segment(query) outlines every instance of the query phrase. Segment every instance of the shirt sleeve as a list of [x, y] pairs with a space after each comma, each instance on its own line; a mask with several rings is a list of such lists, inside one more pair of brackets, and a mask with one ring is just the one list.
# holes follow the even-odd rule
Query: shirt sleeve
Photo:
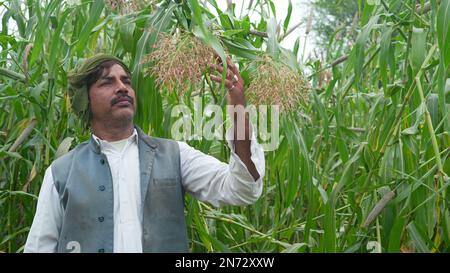
[[24, 251], [26, 253], [55, 252], [57, 251], [57, 244], [62, 223], [63, 208], [59, 199], [59, 195], [55, 187], [51, 171], [51, 167], [48, 167], [45, 173], [38, 200], [36, 212], [25, 246]]
[[229, 164], [224, 163], [213, 157], [205, 154], [195, 149], [183, 142], [178, 142], [180, 149], [181, 173], [183, 186], [187, 192], [199, 200], [207, 202], [216, 207], [220, 207], [224, 205], [246, 205], [253, 204], [261, 196], [263, 183], [262, 182], [265, 172], [265, 161], [263, 149], [257, 142], [253, 134], [251, 141], [251, 158], [260, 176], [256, 182], [246, 166], [235, 152], [233, 142], [230, 137], [233, 133], [233, 127], [227, 131], [228, 146], [229, 145], [231, 152]]

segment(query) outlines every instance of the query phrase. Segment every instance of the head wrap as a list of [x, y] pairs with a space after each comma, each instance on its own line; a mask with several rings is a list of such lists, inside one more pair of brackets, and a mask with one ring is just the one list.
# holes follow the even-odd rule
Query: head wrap
[[89, 120], [89, 104], [87, 84], [87, 80], [88, 76], [98, 68], [98, 66], [107, 61], [112, 61], [122, 66], [122, 67], [127, 73], [131, 73], [130, 72], [127, 66], [118, 58], [114, 56], [105, 54], [97, 54], [92, 57], [87, 59], [79, 66], [73, 70], [69, 72], [68, 77], [69, 88], [68, 89], [69, 96], [71, 100], [71, 106], [73, 111], [84, 121], [86, 126], [88, 126]]

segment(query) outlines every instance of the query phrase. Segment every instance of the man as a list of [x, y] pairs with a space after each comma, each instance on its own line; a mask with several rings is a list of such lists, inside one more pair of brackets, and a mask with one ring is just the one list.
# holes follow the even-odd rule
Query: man
[[[86, 60], [82, 66], [69, 76], [69, 89], [72, 99], [72, 106], [77, 113], [90, 124], [92, 135], [90, 140], [79, 145], [70, 152], [54, 161], [46, 171], [39, 197], [36, 214], [25, 247], [25, 252], [188, 252], [186, 225], [184, 217], [184, 192], [188, 192], [199, 200], [206, 201], [217, 207], [227, 204], [242, 205], [254, 203], [261, 194], [265, 164], [263, 151], [254, 138], [247, 121], [244, 127], [246, 139], [229, 141], [231, 152], [229, 165], [194, 149], [185, 143], [148, 136], [133, 124], [136, 101], [135, 93], [131, 85], [129, 69], [120, 59], [106, 55], [98, 55]], [[228, 90], [228, 105], [245, 105], [243, 81], [235, 65], [228, 59], [228, 74], [224, 84]], [[212, 69], [220, 72], [224, 69], [220, 63], [211, 65]], [[239, 125], [227, 133], [236, 136]], [[221, 77], [211, 76], [214, 81], [221, 82]]]

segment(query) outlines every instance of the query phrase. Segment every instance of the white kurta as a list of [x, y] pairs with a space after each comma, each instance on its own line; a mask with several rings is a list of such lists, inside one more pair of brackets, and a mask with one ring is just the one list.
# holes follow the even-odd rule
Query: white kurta
[[[231, 152], [229, 164], [224, 163], [195, 149], [183, 142], [179, 142], [181, 173], [182, 183], [185, 191], [201, 201], [206, 201], [216, 207], [228, 204], [233, 205], [245, 205], [254, 203], [262, 193], [262, 181], [265, 171], [265, 160], [262, 148], [253, 137], [251, 144], [251, 158], [260, 176], [258, 180], [254, 180], [245, 165], [235, 153], [232, 142], [228, 142]], [[114, 252], [142, 252], [142, 211], [139, 166], [138, 139], [136, 129], [131, 137], [125, 140], [111, 143], [101, 140], [94, 135], [94, 139], [99, 142], [101, 150], [107, 157], [113, 180], [114, 204]], [[46, 171], [40, 192], [35, 217], [23, 252], [57, 252], [57, 242], [62, 225], [63, 209], [58, 193], [55, 187], [50, 166]], [[229, 136], [231, 131], [227, 131]]]

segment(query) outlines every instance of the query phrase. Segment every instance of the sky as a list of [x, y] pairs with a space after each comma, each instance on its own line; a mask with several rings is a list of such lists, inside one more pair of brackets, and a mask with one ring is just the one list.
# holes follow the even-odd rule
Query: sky
[[[305, 24], [304, 23], [281, 42], [281, 44], [284, 48], [293, 49], [296, 41], [300, 36], [300, 54], [303, 50], [304, 45], [305, 47], [305, 55], [304, 60], [311, 53], [314, 47], [313, 40], [311, 32], [305, 41]], [[292, 13], [288, 29], [303, 21], [305, 22], [307, 17], [310, 15], [310, 8], [308, 4], [311, 0], [291, 0], [292, 4]], [[276, 15], [277, 22], [281, 22], [282, 26], [287, 15], [289, 0], [273, 0], [277, 14]], [[241, 11], [241, 7], [244, 6], [244, 10], [248, 5], [251, 0], [233, 0], [233, 2], [236, 6], [236, 14], [239, 15]], [[215, 0], [221, 10], [226, 10], [227, 4], [227, 0]], [[259, 14], [253, 13], [251, 17], [251, 21], [256, 23], [259, 19]]]

